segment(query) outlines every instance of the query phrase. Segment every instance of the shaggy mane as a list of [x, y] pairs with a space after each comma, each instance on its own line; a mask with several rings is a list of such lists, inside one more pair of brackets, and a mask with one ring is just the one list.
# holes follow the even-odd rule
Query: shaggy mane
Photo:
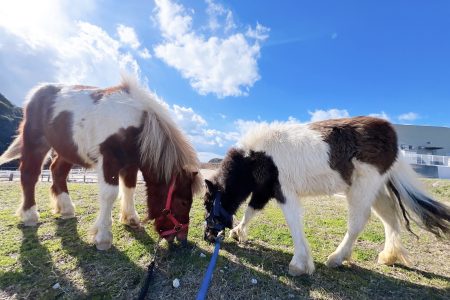
[[174, 122], [170, 116], [169, 111], [157, 100], [157, 96], [140, 86], [136, 79], [132, 77], [122, 75], [122, 81], [120, 85], [127, 90], [133, 99], [140, 102], [145, 112], [143, 119], [143, 129], [139, 137], [141, 162], [149, 166], [157, 175], [159, 179], [163, 179], [168, 183], [174, 173], [179, 173], [183, 170], [188, 171], [199, 171], [200, 165], [196, 152], [191, 144], [186, 137]]

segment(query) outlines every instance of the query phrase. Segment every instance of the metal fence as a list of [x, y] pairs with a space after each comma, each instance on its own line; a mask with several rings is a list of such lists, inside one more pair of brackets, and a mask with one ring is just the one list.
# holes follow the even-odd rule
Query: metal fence
[[411, 152], [406, 151], [402, 151], [402, 153], [405, 158], [409, 164], [425, 165], [436, 166], [441, 166], [450, 167], [450, 157], [448, 156], [431, 155], [427, 154], [419, 154]]
[[[69, 174], [67, 180], [70, 182], [89, 183], [93, 183], [98, 182], [98, 178], [96, 172], [92, 170], [82, 169], [72, 169]], [[4, 169], [0, 169], [0, 181], [20, 181], [20, 170]], [[50, 170], [42, 170], [40, 177], [40, 181], [47, 182], [52, 182], [52, 176]], [[143, 178], [141, 173], [139, 171], [138, 176], [138, 182], [143, 182]]]
[[[400, 151], [409, 164], [433, 166], [450, 167], [450, 157], [448, 156], [431, 155], [425, 154], [419, 154], [402, 150]], [[69, 182], [94, 183], [98, 181], [97, 173], [93, 170], [81, 169], [72, 169], [69, 174], [68, 179]], [[0, 169], [0, 181], [20, 181], [20, 171], [15, 169], [8, 168]], [[50, 170], [42, 170], [40, 177], [40, 181], [48, 182], [52, 182], [52, 176]], [[212, 173], [218, 166], [218, 164], [208, 164], [208, 166], [203, 166], [203, 169], [209, 169]], [[143, 182], [142, 174], [139, 171], [138, 176], [138, 182]]]

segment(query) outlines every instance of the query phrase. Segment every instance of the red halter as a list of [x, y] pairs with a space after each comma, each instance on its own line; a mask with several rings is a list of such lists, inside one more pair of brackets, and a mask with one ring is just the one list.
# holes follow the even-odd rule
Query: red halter
[[182, 230], [187, 230], [189, 225], [187, 222], [187, 224], [183, 224], [178, 221], [172, 213], [171, 211], [172, 195], [175, 187], [176, 177], [177, 176], [173, 176], [172, 178], [167, 196], [166, 203], [165, 207], [162, 212], [162, 216], [159, 217], [160, 220], [164, 218], [168, 218], [174, 225], [174, 228], [169, 230], [163, 231], [159, 233], [161, 237], [163, 237], [176, 233], [180, 232]]

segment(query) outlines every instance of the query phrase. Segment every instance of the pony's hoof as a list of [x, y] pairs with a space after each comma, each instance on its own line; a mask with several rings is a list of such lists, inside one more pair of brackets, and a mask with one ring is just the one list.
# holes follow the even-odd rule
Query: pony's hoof
[[74, 212], [71, 212], [67, 213], [61, 214], [61, 219], [69, 219], [74, 218], [76, 217]]
[[333, 253], [329, 256], [328, 257], [326, 263], [325, 263], [327, 267], [332, 268], [336, 268], [342, 266], [343, 260], [344, 259], [338, 256], [338, 255]]
[[96, 246], [97, 250], [102, 251], [103, 251], [107, 250], [111, 248], [112, 244], [110, 241], [104, 241], [96, 243]]
[[296, 264], [290, 263], [289, 266], [289, 274], [292, 276], [296, 276], [305, 275], [303, 274], [309, 275], [313, 274], [315, 270], [314, 263], [300, 264]]
[[69, 219], [75, 217], [75, 207], [70, 197], [67, 193], [62, 193], [58, 195], [56, 195], [52, 194], [51, 199], [54, 203], [54, 206], [53, 213], [58, 214], [60, 214], [62, 219]]
[[235, 227], [235, 228], [231, 230], [229, 236], [235, 240], [239, 242], [243, 243], [247, 241], [247, 237], [243, 230], [239, 227]]
[[30, 227], [37, 226], [39, 219], [39, 214], [37, 211], [36, 206], [32, 206], [32, 207], [25, 211], [20, 208], [17, 212], [17, 214], [20, 218], [24, 226]]
[[105, 230], [99, 230], [99, 228], [98, 227], [94, 225], [94, 226], [90, 228], [89, 233], [91, 237], [93, 242], [96, 246], [97, 249], [102, 251], [107, 250], [112, 247], [112, 238], [113, 240], [112, 232]]
[[123, 224], [135, 229], [140, 229], [141, 227], [141, 223], [138, 216], [135, 215], [127, 216], [123, 214], [121, 214], [120, 217], [120, 222]]
[[26, 220], [28, 221], [24, 221], [23, 224], [24, 226], [29, 227], [33, 227], [37, 226], [38, 222], [38, 220]]
[[378, 264], [382, 264], [390, 266], [396, 264], [394, 263], [399, 262], [402, 264], [406, 266], [411, 266], [411, 262], [407, 253], [406, 250], [400, 250], [396, 252], [394, 251], [387, 251], [383, 250], [385, 251], [380, 252], [378, 256]]

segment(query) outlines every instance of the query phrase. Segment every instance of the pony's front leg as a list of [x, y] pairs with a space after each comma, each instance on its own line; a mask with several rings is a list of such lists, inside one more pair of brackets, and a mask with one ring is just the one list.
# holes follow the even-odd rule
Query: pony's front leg
[[118, 172], [113, 172], [106, 166], [108, 165], [102, 166], [101, 160], [97, 169], [99, 186], [99, 200], [100, 212], [94, 225], [91, 229], [91, 234], [94, 242], [98, 250], [106, 250], [110, 248], [112, 244], [112, 210], [114, 202], [118, 195], [119, 188], [118, 187]]
[[69, 195], [67, 184], [67, 177], [72, 167], [72, 164], [66, 161], [58, 155], [53, 159], [51, 166], [51, 170], [53, 179], [53, 183], [51, 187], [51, 195], [52, 201], [54, 205], [54, 213], [60, 213], [62, 218], [66, 219], [75, 217], [75, 208], [73, 203]]
[[140, 220], [135, 208], [135, 191], [137, 179], [138, 166], [131, 166], [121, 170], [119, 183], [120, 189], [121, 208], [120, 211], [120, 222], [131, 227], [136, 228], [140, 228]]
[[240, 242], [244, 242], [247, 241], [247, 237], [248, 225], [251, 219], [255, 216], [257, 212], [254, 208], [249, 205], [248, 205], [246, 209], [245, 213], [240, 223], [235, 227], [231, 230], [229, 236], [234, 239]]
[[285, 198], [285, 202], [280, 204], [287, 223], [290, 229], [292, 238], [294, 243], [294, 255], [289, 265], [289, 275], [296, 276], [303, 274], [311, 274], [315, 271], [314, 263], [312, 259], [311, 252], [304, 234], [303, 215], [303, 209], [295, 192], [287, 192], [283, 191]]
[[267, 186], [263, 186], [263, 187], [255, 190], [252, 194], [251, 198], [244, 215], [242, 221], [234, 228], [230, 232], [230, 237], [241, 242], [246, 242], [247, 238], [248, 225], [250, 221], [257, 213], [259, 211], [263, 209], [270, 199], [272, 194], [270, 190], [267, 189]]

